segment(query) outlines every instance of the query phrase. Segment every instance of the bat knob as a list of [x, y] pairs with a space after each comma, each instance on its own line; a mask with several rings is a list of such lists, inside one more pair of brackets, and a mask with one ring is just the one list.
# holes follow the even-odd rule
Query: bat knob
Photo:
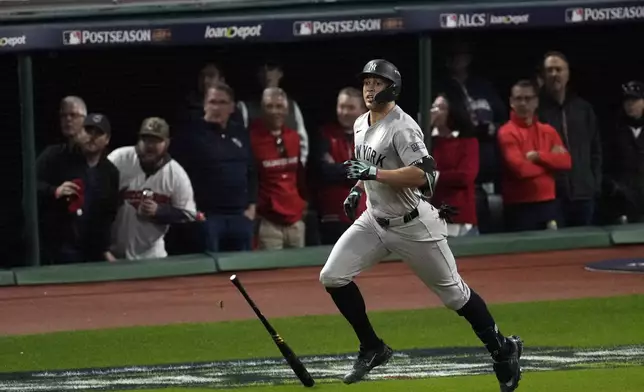
[[231, 275], [230, 280], [233, 281], [237, 279], [236, 274], [232, 274], [234, 275]]

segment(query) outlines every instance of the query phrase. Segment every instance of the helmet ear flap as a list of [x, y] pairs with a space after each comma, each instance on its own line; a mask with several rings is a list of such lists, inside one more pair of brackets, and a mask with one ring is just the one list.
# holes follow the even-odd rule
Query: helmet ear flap
[[392, 83], [392, 84], [374, 96], [374, 101], [381, 104], [390, 102], [395, 101], [398, 95], [398, 87], [396, 83]]

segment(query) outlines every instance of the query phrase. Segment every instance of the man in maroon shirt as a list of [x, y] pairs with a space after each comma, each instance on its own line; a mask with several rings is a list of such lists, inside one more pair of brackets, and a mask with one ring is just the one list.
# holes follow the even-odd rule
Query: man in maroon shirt
[[[323, 126], [320, 132], [315, 161], [320, 183], [316, 184], [316, 201], [320, 222], [319, 228], [322, 245], [334, 244], [341, 235], [352, 223], [346, 215], [343, 208], [343, 204], [347, 194], [356, 183], [346, 178], [346, 171], [342, 163], [354, 157], [353, 125], [356, 119], [367, 110], [360, 91], [352, 87], [346, 87], [341, 90], [337, 96], [336, 113], [337, 117], [335, 121]], [[363, 194], [356, 213], [356, 220], [366, 208], [366, 198]]]
[[285, 122], [288, 111], [288, 100], [285, 92], [276, 86], [265, 89], [262, 98], [262, 117], [252, 122], [250, 126], [251, 148], [257, 164], [259, 188], [258, 192], [257, 211], [259, 222], [258, 245], [260, 249], [277, 249], [303, 247], [305, 239], [305, 225], [302, 219], [306, 204], [302, 196], [303, 173], [300, 158], [300, 141], [297, 131], [286, 127]]

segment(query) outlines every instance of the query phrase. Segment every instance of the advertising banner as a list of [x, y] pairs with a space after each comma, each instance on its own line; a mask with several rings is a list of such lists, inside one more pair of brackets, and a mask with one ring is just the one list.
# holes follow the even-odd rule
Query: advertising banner
[[239, 44], [255, 42], [281, 42], [404, 33], [416, 33], [449, 30], [506, 28], [511, 29], [522, 28], [576, 26], [644, 21], [644, 4], [640, 1], [598, 4], [591, 6], [571, 6], [557, 2], [550, 5], [485, 8], [460, 8], [456, 9], [420, 7], [408, 8], [400, 7], [388, 13], [354, 16], [315, 18], [298, 18], [252, 19], [224, 22], [202, 18], [165, 22], [133, 21], [127, 25], [109, 25], [102, 21], [100, 25], [87, 22], [73, 25], [29, 25], [0, 27], [0, 53], [37, 50], [82, 49], [105, 47], [116, 47], [170, 45], [174, 46]]

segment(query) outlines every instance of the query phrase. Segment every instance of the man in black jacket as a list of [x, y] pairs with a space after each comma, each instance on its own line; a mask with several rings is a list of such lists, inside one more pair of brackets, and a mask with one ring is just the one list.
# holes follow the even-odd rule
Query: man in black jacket
[[203, 223], [206, 250], [211, 252], [228, 251], [247, 251], [252, 249], [257, 195], [257, 173], [250, 146], [249, 134], [242, 124], [233, 121], [230, 117], [234, 110], [234, 92], [228, 85], [221, 83], [214, 83], [206, 90], [204, 102], [204, 117], [191, 122], [173, 141], [170, 147], [170, 152], [176, 160], [185, 170], [190, 178], [194, 191], [194, 196], [198, 209], [205, 214], [207, 220]]
[[632, 81], [622, 85], [623, 101], [616, 127], [605, 138], [606, 162], [604, 170], [605, 176], [605, 212], [603, 216], [606, 223], [631, 223], [644, 221], [644, 104], [644, 83], [637, 81]]
[[564, 54], [557, 52], [548, 52], [544, 58], [544, 88], [541, 95], [538, 116], [541, 121], [549, 124], [556, 129], [570, 154], [572, 159], [572, 170], [557, 174], [556, 192], [561, 208], [561, 218], [558, 222], [560, 226], [582, 226], [592, 224], [595, 211], [595, 202], [601, 191], [602, 173], [602, 154], [601, 137], [595, 113], [590, 103], [578, 96], [569, 89], [569, 63]]
[[37, 159], [36, 165], [40, 211], [40, 228], [43, 247], [43, 264], [57, 264], [87, 262], [103, 260], [114, 261], [114, 256], [109, 252], [110, 242], [110, 230], [119, 205], [119, 171], [105, 156], [105, 149], [109, 143], [111, 131], [108, 119], [102, 114], [90, 114], [85, 118], [84, 127], [74, 138], [74, 143], [66, 143], [47, 147]]

